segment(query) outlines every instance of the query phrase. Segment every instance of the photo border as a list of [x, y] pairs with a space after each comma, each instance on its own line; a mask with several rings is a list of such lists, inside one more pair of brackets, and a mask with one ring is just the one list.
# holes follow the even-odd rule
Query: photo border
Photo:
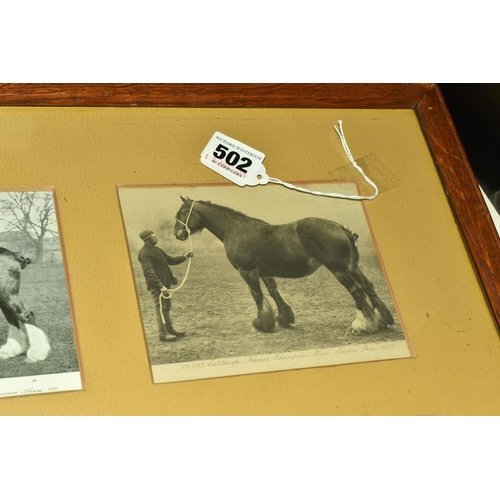
[[[205, 183], [173, 184], [117, 184], [117, 196], [120, 206], [121, 219], [127, 245], [130, 266], [133, 276], [137, 307], [141, 317], [142, 331], [153, 383], [158, 384], [222, 378], [235, 376], [277, 372], [311, 368], [407, 359], [416, 357], [409, 333], [386, 267], [366, 205], [365, 201], [360, 201], [360, 206], [376, 256], [377, 261], [403, 334], [403, 339], [394, 341], [386, 341], [388, 345], [392, 343], [391, 347], [381, 347], [378, 351], [378, 356], [371, 357], [360, 354], [366, 347], [374, 344], [368, 342], [358, 345], [353, 344], [358, 350], [350, 349], [352, 345], [325, 348], [321, 350], [316, 348], [305, 351], [288, 351], [281, 353], [270, 353], [264, 355], [274, 357], [280, 355], [285, 359], [291, 357], [291, 361], [279, 361], [261, 362], [252, 360], [252, 355], [243, 355], [235, 357], [210, 358], [194, 361], [160, 364], [152, 364], [147, 338], [147, 333], [142, 312], [143, 304], [139, 291], [139, 284], [134, 272], [133, 253], [130, 244], [130, 235], [124, 213], [124, 208], [120, 195], [121, 190], [171, 189], [180, 187], [201, 188], [223, 188], [234, 189], [235, 185], [226, 183]], [[294, 183], [299, 186], [315, 185], [352, 184], [359, 195], [361, 195], [361, 187], [358, 180], [305, 180]], [[348, 349], [349, 353], [333, 353], [330, 351], [342, 351]], [[213, 367], [197, 368], [201, 364]], [[317, 361], [303, 362], [313, 358]]]
[[85, 384], [77, 326], [75, 315], [70, 278], [59, 210], [59, 202], [55, 185], [40, 186], [0, 186], [0, 193], [25, 192], [51, 192], [54, 203], [55, 218], [58, 231], [59, 244], [61, 253], [64, 276], [74, 343], [78, 367], [78, 371], [53, 373], [33, 376], [20, 376], [0, 379], [0, 384], [9, 386], [0, 397], [1, 398], [29, 395], [80, 391], [85, 390]]

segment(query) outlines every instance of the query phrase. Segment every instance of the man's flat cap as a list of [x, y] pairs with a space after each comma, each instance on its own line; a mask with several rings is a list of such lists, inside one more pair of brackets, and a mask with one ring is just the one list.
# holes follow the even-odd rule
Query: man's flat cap
[[148, 239], [153, 233], [153, 231], [149, 230], [143, 230], [139, 235], [142, 240], [144, 241]]

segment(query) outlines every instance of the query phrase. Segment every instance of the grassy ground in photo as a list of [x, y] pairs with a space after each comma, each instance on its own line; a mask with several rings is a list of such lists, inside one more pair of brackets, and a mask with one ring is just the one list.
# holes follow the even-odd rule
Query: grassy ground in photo
[[[21, 286], [20, 295], [27, 308], [34, 311], [37, 326], [43, 330], [48, 337], [52, 350], [47, 359], [36, 363], [26, 363], [26, 356], [22, 355], [8, 360], [0, 360], [0, 378], [5, 378], [60, 373], [73, 372], [79, 370], [65, 276], [63, 266], [40, 267], [29, 265], [21, 272]], [[8, 324], [3, 316], [0, 320], [0, 346], [7, 340]]]
[[[360, 267], [368, 278], [372, 281], [379, 296], [388, 306], [395, 319], [395, 325], [370, 335], [352, 332], [351, 324], [357, 314], [353, 298], [324, 266], [310, 276], [297, 279], [277, 279], [278, 287], [293, 309], [296, 323], [290, 328], [283, 328], [278, 325], [273, 333], [262, 333], [252, 328], [252, 322], [256, 315], [256, 307], [247, 285], [231, 265], [223, 252], [209, 254], [195, 254], [188, 279], [184, 287], [174, 294], [172, 301], [172, 318], [176, 329], [186, 331], [186, 337], [170, 343], [159, 342], [153, 301], [145, 286], [145, 282], [140, 265], [135, 266], [135, 276], [138, 284], [141, 310], [150, 358], [153, 365], [243, 356], [329, 348], [360, 343], [402, 340], [404, 336], [383, 275], [377, 260], [372, 258], [360, 262]], [[185, 271], [184, 265], [171, 268], [181, 280]], [[276, 313], [276, 306], [265, 290], [265, 294]]]

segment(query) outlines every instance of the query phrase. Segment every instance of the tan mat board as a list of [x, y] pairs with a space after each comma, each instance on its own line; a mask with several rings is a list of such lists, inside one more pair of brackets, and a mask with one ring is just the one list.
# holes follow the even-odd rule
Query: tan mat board
[[[86, 389], [80, 392], [0, 400], [3, 414], [467, 414], [498, 413], [499, 406], [494, 397], [500, 368], [497, 332], [476, 279], [414, 112], [410, 110], [184, 109], [52, 108], [1, 108], [0, 135], [4, 186], [55, 185], [59, 208]], [[222, 178], [199, 163], [199, 154], [216, 129], [266, 153], [266, 172], [285, 181], [331, 181], [336, 170], [348, 171], [346, 157], [331, 127], [341, 118], [352, 155], [390, 178], [377, 199], [364, 203], [394, 295], [399, 305], [416, 358], [252, 375], [155, 385], [152, 381], [117, 193], [117, 184], [217, 184]]]

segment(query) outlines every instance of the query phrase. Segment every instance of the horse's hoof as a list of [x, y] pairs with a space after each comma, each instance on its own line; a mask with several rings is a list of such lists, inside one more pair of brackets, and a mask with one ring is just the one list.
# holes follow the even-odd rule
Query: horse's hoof
[[276, 323], [274, 318], [270, 319], [264, 320], [261, 318], [257, 318], [252, 322], [253, 326], [255, 329], [264, 333], [270, 333], [274, 331], [275, 325]]
[[8, 338], [6, 343], [0, 347], [0, 360], [4, 360], [16, 357], [25, 352], [17, 340], [13, 338]]
[[380, 329], [380, 327], [376, 325], [370, 326], [366, 326], [360, 327], [356, 325], [355, 326], [353, 321], [352, 331], [356, 334], [372, 334], [377, 333]]
[[354, 332], [359, 333], [373, 334], [379, 331], [380, 327], [375, 317], [373, 321], [366, 318], [361, 311], [358, 310], [356, 318], [352, 324], [352, 328]]
[[287, 328], [291, 327], [291, 325], [296, 322], [295, 321], [293, 313], [284, 315], [278, 314], [276, 318], [277, 323], [282, 327]]
[[30, 346], [27, 352], [27, 357], [26, 362], [32, 363], [45, 360], [51, 352], [51, 348], [46, 334], [39, 328], [35, 326], [30, 324], [25, 325], [30, 344]]
[[394, 324], [394, 320], [392, 314], [384, 303], [380, 301], [377, 305], [375, 309], [375, 313], [380, 315], [383, 319], [386, 324], [386, 326]]
[[278, 325], [283, 328], [290, 328], [291, 326], [291, 322], [286, 321], [282, 318], [279, 318], [278, 316], [277, 321]]
[[384, 318], [376, 308], [375, 313], [375, 320], [379, 327], [380, 328], [386, 328], [388, 327], [387, 323]]

